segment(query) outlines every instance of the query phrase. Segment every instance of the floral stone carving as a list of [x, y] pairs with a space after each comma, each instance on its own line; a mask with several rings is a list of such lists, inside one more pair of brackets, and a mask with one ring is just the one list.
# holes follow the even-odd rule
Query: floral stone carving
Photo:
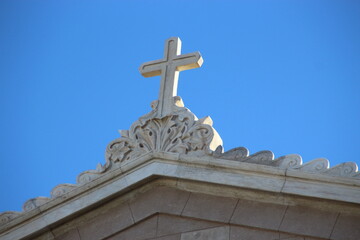
[[177, 96], [173, 98], [174, 102], [172, 113], [159, 118], [157, 113], [158, 109], [158, 101], [154, 101], [152, 105], [153, 110], [148, 114], [142, 117], [137, 121], [133, 123], [129, 131], [121, 131], [122, 137], [114, 140], [107, 146], [106, 153], [106, 160], [109, 162], [121, 162], [130, 160], [149, 152], [169, 152], [183, 154], [188, 154], [196, 156], [208, 155], [212, 155], [216, 149], [222, 149], [222, 140], [216, 131], [212, 126], [212, 121], [210, 117], [206, 117], [198, 120], [196, 116], [185, 107], [180, 97]]

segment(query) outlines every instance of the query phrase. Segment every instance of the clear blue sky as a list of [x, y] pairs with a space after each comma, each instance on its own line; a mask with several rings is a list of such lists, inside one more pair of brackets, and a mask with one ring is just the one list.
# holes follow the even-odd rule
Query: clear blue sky
[[103, 163], [106, 144], [119, 136], [117, 129], [128, 129], [133, 122], [149, 111], [151, 101], [158, 98], [159, 78], [143, 78], [137, 71], [141, 63], [162, 58], [165, 39], [178, 35], [183, 41], [183, 53], [200, 51], [204, 59], [203, 68], [180, 73], [178, 96], [182, 97], [186, 106], [199, 117], [210, 115], [224, 143], [225, 150], [244, 145], [253, 153], [262, 150], [272, 150], [276, 157], [294, 153], [300, 154], [305, 162], [321, 157], [328, 158], [332, 166], [349, 161], [360, 163], [360, 1], [352, 1], [49, 1], [25, 1], [1, 0], [0, 5], [0, 133], [0, 192], [0, 211], [19, 210], [27, 199], [39, 196], [48, 196], [53, 187], [62, 183], [75, 183], [77, 175], [84, 170], [95, 169], [98, 162]]

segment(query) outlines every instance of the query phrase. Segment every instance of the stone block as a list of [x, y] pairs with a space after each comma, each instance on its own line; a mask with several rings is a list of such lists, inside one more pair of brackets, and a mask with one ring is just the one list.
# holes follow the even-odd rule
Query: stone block
[[62, 235], [55, 238], [55, 240], [81, 240], [81, 238], [80, 237], [77, 229], [73, 229], [69, 231]]
[[[30, 240], [56, 240], [57, 238], [56, 239], [51, 231], [48, 231], [44, 233], [39, 236], [35, 237], [37, 238], [33, 238]], [[1, 237], [0, 235], [0, 239], [2, 239]]]
[[172, 188], [161, 186], [143, 193], [138, 196], [132, 201], [131, 200], [130, 205], [134, 218], [135, 222], [139, 221], [155, 213], [166, 213], [180, 215], [181, 212], [185, 205], [190, 193]]
[[184, 216], [186, 216], [203, 219], [223, 222], [228, 223], [235, 208], [237, 201], [238, 200], [234, 198], [230, 198], [214, 196], [205, 194], [195, 193], [190, 193], [190, 197], [182, 214]]
[[268, 231], [258, 229], [254, 229], [237, 226], [231, 226], [230, 229], [230, 240], [274, 240], [278, 239], [280, 233], [276, 232]]
[[333, 231], [330, 238], [336, 240], [359, 240], [360, 238], [360, 216], [353, 216], [346, 214], [340, 214], [337, 220]]
[[303, 237], [291, 237], [287, 238], [279, 238], [279, 240], [305, 240], [305, 238]]
[[156, 216], [151, 217], [132, 226], [109, 238], [106, 239], [109, 240], [130, 240], [128, 239], [135, 240], [139, 240], [150, 239], [156, 237], [156, 232], [158, 217], [158, 215], [154, 215]]
[[207, 229], [190, 232], [185, 233], [181, 234], [181, 240], [229, 240], [229, 226], [223, 226], [221, 227], [211, 228]]
[[133, 224], [134, 223], [129, 207], [127, 203], [123, 203], [118, 206], [111, 208], [105, 212], [97, 216], [78, 227], [81, 239], [91, 240], [95, 240], [102, 239], [120, 231]]
[[280, 240], [326, 240], [328, 239], [320, 238], [305, 237], [303, 236], [304, 237], [299, 236], [293, 236], [295, 237], [285, 238], [280, 238]]
[[169, 235], [161, 237], [153, 238], [148, 240], [179, 240], [181, 239], [181, 235], [180, 234], [177, 234], [173, 235]]
[[279, 235], [279, 240], [305, 240], [304, 236], [300, 236], [289, 234], [284, 233], [280, 232]]
[[289, 232], [295, 234], [305, 235], [313, 237], [329, 238], [337, 217], [337, 212], [330, 212], [322, 211], [315, 209], [297, 206], [289, 206], [286, 212], [283, 220], [280, 227], [280, 231]]
[[286, 206], [277, 204], [267, 203], [261, 202], [251, 201], [240, 199], [235, 210], [230, 222], [232, 223], [254, 227], [269, 229], [274, 230], [278, 230], [286, 210]]
[[163, 236], [177, 234], [192, 231], [208, 228], [216, 227], [220, 225], [219, 223], [216, 223], [208, 221], [201, 221], [189, 218], [160, 214], [159, 216], [157, 234], [158, 237]]

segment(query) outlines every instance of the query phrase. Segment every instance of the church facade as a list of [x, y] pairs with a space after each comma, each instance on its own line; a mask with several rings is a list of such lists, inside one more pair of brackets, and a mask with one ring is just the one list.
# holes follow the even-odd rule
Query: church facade
[[30, 199], [25, 203], [23, 212], [7, 212], [0, 214], [0, 240], [30, 239], [41, 240], [98, 240], [102, 239], [151, 240], [294, 240], [360, 240], [360, 174], [355, 163], [346, 163], [330, 168], [327, 160], [319, 159], [303, 164], [300, 155], [288, 155], [275, 159], [272, 152], [264, 151], [249, 155], [248, 149], [240, 147], [223, 153], [221, 138], [213, 127], [211, 118], [207, 117], [199, 119], [185, 107], [177, 92], [179, 72], [201, 66], [203, 60], [199, 53], [181, 54], [181, 43], [179, 38], [170, 38], [165, 43], [164, 58], [141, 65], [140, 72], [144, 77], [161, 76], [159, 99], [152, 103], [152, 111], [133, 123], [129, 130], [121, 131], [121, 137], [111, 142], [106, 149], [106, 163], [79, 175], [76, 184], [60, 184], [51, 191], [51, 197]]

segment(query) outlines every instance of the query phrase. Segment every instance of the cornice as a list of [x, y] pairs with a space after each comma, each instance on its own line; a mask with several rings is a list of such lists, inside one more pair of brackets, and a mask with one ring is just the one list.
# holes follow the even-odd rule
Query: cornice
[[[64, 218], [68, 219], [124, 193], [134, 189], [155, 179], [175, 179], [179, 181], [188, 181], [197, 183], [205, 186], [216, 185], [235, 188], [240, 192], [244, 190], [258, 191], [304, 198], [313, 198], [323, 201], [338, 201], [358, 205], [360, 204], [360, 184], [358, 180], [353, 179], [308, 173], [290, 169], [280, 169], [276, 167], [222, 159], [211, 157], [197, 157], [171, 153], [159, 152], [152, 152], [139, 157], [130, 162], [125, 162], [86, 183], [81, 184], [74, 188], [46, 201], [42, 198], [42, 204], [26, 211], [4, 225], [0, 229], [0, 239], [20, 239], [25, 236], [29, 236], [59, 222]], [[41, 201], [35, 199], [31, 202], [35, 204]]]

